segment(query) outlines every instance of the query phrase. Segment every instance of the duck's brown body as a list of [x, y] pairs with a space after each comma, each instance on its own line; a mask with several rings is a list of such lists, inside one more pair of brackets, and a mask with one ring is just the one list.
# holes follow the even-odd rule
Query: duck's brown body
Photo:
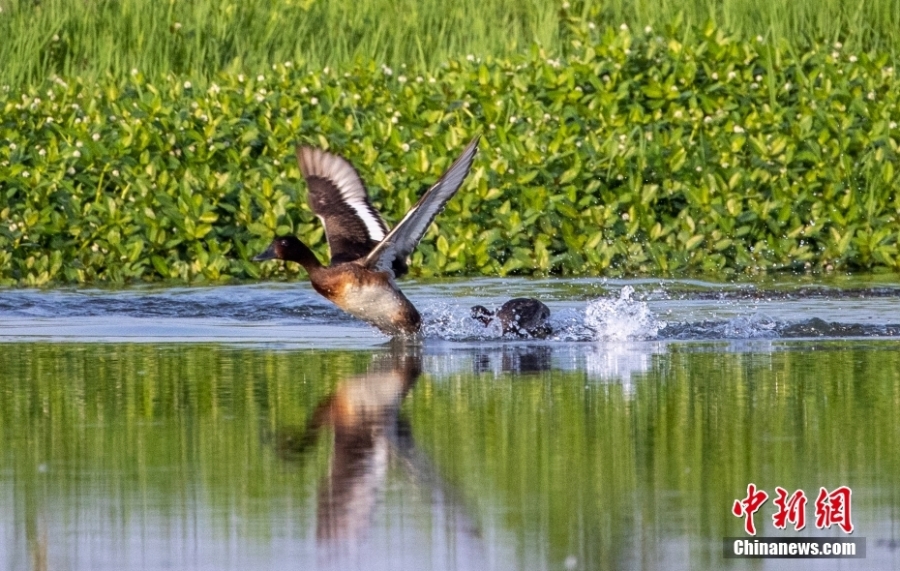
[[411, 335], [419, 332], [421, 325], [421, 317], [415, 307], [396, 285], [388, 272], [370, 271], [355, 261], [330, 267], [323, 267], [310, 273], [310, 278], [314, 289], [346, 312], [375, 326], [388, 335]]

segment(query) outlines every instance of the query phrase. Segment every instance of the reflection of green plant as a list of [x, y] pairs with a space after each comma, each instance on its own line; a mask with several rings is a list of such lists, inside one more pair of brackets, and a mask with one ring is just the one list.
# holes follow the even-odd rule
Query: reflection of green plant
[[709, 24], [684, 38], [676, 28], [657, 33], [573, 26], [573, 45], [567, 58], [548, 57], [539, 47], [508, 59], [463, 58], [428, 74], [367, 63], [311, 74], [284, 63], [257, 74], [222, 73], [203, 87], [182, 76], [147, 78], [140, 71], [123, 81], [56, 80], [35, 88], [0, 91], [4, 118], [0, 131], [0, 282], [29, 284], [160, 279], [211, 280], [267, 276], [296, 269], [247, 261], [276, 233], [298, 233], [325, 257], [322, 229], [308, 209], [292, 150], [297, 142], [330, 147], [353, 160], [372, 189], [375, 203], [395, 223], [476, 131], [484, 131], [484, 142], [472, 175], [413, 255], [413, 269], [421, 276], [456, 274], [671, 274], [689, 272], [747, 272], [776, 269], [900, 269], [897, 157], [900, 85], [886, 55], [847, 52], [839, 45], [817, 45], [800, 53], [786, 43], [733, 39]]
[[[854, 522], [860, 530], [873, 530], [897, 512], [900, 460], [900, 353], [895, 341], [858, 343], [794, 343], [775, 353], [735, 353], [673, 344], [628, 381], [587, 379], [585, 370], [479, 376], [461, 371], [446, 379], [424, 374], [402, 405], [414, 448], [434, 467], [433, 473], [488, 538], [513, 542], [517, 568], [552, 567], [573, 553], [586, 569], [631, 568], [615, 561], [656, 557], [661, 539], [683, 540], [694, 561], [715, 558], [708, 568], [720, 568], [721, 537], [740, 534], [742, 522], [730, 514], [731, 504], [751, 481], [771, 494], [776, 486], [811, 491], [846, 484], [853, 489]], [[83, 522], [66, 541], [97, 526], [134, 530], [148, 522], [196, 521], [197, 514], [219, 534], [252, 544], [291, 529], [305, 530], [314, 516], [316, 491], [327, 471], [331, 440], [323, 435], [303, 458], [286, 460], [277, 453], [274, 435], [284, 428], [301, 427], [341, 379], [364, 372], [373, 360], [367, 352], [272, 351], [200, 345], [0, 344], [0, 442], [0, 486], [23, 507], [3, 516], [29, 520], [46, 511], [67, 522]], [[384, 501], [388, 520], [406, 512], [413, 497], [429, 498], [429, 478], [411, 478], [397, 463]], [[771, 516], [771, 500], [756, 517], [759, 527]], [[405, 518], [417, 527], [428, 519]]]

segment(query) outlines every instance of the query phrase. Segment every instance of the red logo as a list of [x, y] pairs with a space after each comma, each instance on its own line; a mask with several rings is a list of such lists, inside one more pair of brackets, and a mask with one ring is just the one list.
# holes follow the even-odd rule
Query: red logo
[[766, 502], [768, 495], [765, 491], [757, 490], [755, 484], [749, 483], [747, 489], [747, 496], [742, 500], [735, 500], [733, 505], [732, 512], [736, 517], [745, 517], [745, 532], [750, 535], [755, 535], [756, 531], [753, 519], [753, 514]]
[[816, 528], [825, 529], [834, 524], [838, 525], [844, 532], [850, 534], [853, 530], [853, 525], [851, 519], [851, 489], [846, 486], [842, 486], [829, 493], [825, 488], [821, 488], [815, 503], [816, 513]]
[[785, 529], [788, 522], [792, 523], [796, 531], [802, 530], [806, 524], [805, 510], [807, 499], [803, 490], [796, 490], [789, 498], [786, 490], [780, 487], [776, 487], [776, 493], [778, 497], [773, 501], [779, 510], [773, 515], [773, 523], [775, 528], [780, 529]]
[[[829, 493], [823, 486], [820, 490], [815, 502], [815, 525], [817, 529], [826, 529], [836, 524], [846, 533], [851, 533], [854, 529], [851, 518], [851, 488], [842, 486]], [[797, 532], [805, 528], [806, 522], [806, 510], [807, 498], [805, 492], [799, 489], [788, 495], [787, 490], [776, 486], [776, 497], [773, 501], [777, 509], [772, 517], [774, 528], [785, 529], [789, 522]], [[751, 482], [747, 487], [747, 496], [734, 501], [732, 512], [734, 516], [744, 518], [745, 532], [750, 535], [757, 535], [753, 516], [765, 504], [769, 496], [765, 491], [759, 489]]]

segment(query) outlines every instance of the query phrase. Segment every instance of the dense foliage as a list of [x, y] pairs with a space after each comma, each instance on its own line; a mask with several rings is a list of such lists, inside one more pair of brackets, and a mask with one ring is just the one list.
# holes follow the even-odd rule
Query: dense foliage
[[356, 165], [389, 223], [396, 222], [478, 131], [484, 138], [473, 172], [413, 255], [412, 274], [653, 274], [762, 271], [774, 269], [900, 269], [900, 200], [896, 192], [900, 84], [886, 54], [846, 52], [838, 42], [801, 52], [760, 38], [739, 41], [709, 24], [688, 40], [672, 31], [574, 26], [570, 57], [554, 59], [535, 47], [528, 54], [507, 59], [463, 58], [428, 75], [363, 62], [346, 71], [300, 69], [284, 61], [257, 75], [223, 73], [201, 88], [185, 76], [146, 77], [137, 69], [128, 81], [85, 82], [58, 78], [39, 87], [0, 91], [0, 282], [28, 284], [159, 279], [214, 280], [265, 276], [285, 271], [276, 262], [261, 266], [248, 261], [274, 234], [296, 233], [326, 258], [322, 228], [309, 211], [293, 151], [297, 142], [325, 146], [346, 156]]

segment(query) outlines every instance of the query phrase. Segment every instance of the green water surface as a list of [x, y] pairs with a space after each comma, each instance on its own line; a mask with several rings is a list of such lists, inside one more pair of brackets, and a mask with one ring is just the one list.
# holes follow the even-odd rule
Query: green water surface
[[[312, 569], [316, 568], [419, 569], [539, 569], [898, 568], [900, 557], [900, 341], [770, 342], [758, 348], [719, 343], [672, 343], [645, 354], [640, 368], [598, 378], [584, 365], [563, 367], [546, 355], [555, 348], [525, 346], [505, 367], [478, 373], [480, 361], [506, 349], [499, 345], [442, 352], [423, 348], [380, 348], [374, 351], [295, 351], [212, 344], [0, 344], [0, 569]], [[847, 537], [839, 529], [815, 530], [812, 504], [819, 488], [851, 487], [854, 536], [867, 538], [867, 559], [839, 562], [782, 560], [742, 561], [722, 559], [722, 537], [743, 535], [743, 521], [730, 512], [751, 481], [774, 497], [775, 487], [804, 490], [810, 499], [805, 531], [773, 530], [771, 499], [755, 516], [762, 535]], [[594, 361], [619, 348], [592, 347]]]

